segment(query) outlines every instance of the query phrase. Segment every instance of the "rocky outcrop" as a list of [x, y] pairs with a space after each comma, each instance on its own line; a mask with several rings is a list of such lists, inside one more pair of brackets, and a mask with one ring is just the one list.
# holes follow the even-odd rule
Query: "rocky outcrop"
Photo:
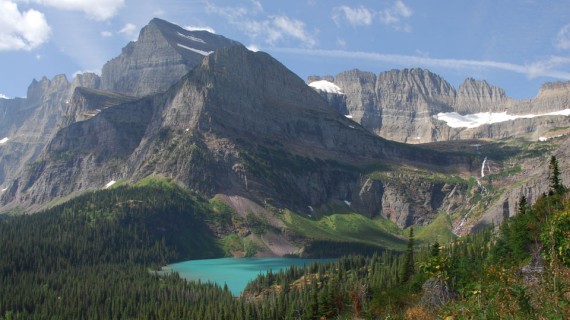
[[455, 97], [455, 91], [451, 85], [438, 76], [424, 69], [404, 69], [381, 73], [378, 77], [377, 84], [377, 90], [379, 98], [379, 105], [382, 109], [382, 124], [379, 129], [371, 128], [376, 134], [391, 140], [414, 143], [432, 141], [432, 115], [441, 112], [450, 111], [449, 105]]
[[202, 61], [204, 57], [217, 49], [239, 44], [222, 36], [213, 34], [206, 31], [189, 31], [169, 22], [155, 18], [141, 30], [138, 40], [127, 45], [119, 56], [106, 63], [103, 67], [101, 78], [101, 89], [137, 97], [165, 91]]
[[0, 146], [0, 172], [4, 173], [0, 178], [0, 185], [5, 186], [7, 182], [15, 178], [30, 163], [34, 161], [58, 129], [57, 124], [66, 107], [68, 96], [69, 83], [65, 75], [59, 75], [50, 80], [44, 77], [40, 81], [34, 80], [29, 87], [26, 99], [15, 99], [13, 103], [8, 103], [6, 107], [12, 115], [8, 121], [14, 120], [3, 135], [9, 139]]
[[476, 80], [472, 78], [468, 78], [458, 87], [456, 99], [453, 104], [453, 110], [461, 114], [469, 114], [481, 112], [503, 112], [508, 107], [509, 99], [503, 89], [490, 85], [484, 80]]
[[[497, 113], [506, 112], [510, 115], [544, 114], [555, 111], [570, 109], [570, 82], [562, 83], [548, 83], [543, 86], [536, 98], [528, 100], [514, 100], [509, 98], [503, 90], [486, 82], [470, 78], [465, 80], [456, 91], [452, 86], [440, 77], [424, 69], [405, 69], [384, 72], [376, 76], [372, 73], [355, 70], [346, 71], [329, 80], [339, 87], [343, 94], [322, 93], [333, 109], [341, 113], [348, 111], [354, 121], [380, 136], [391, 140], [408, 143], [422, 143], [460, 139], [489, 139], [522, 138], [534, 140], [547, 136], [552, 129], [567, 126], [568, 117], [559, 116], [527, 118], [482, 125], [476, 128], [454, 128], [435, 118], [440, 113], [455, 112], [462, 115], [490, 112]], [[311, 75], [311, 82], [319, 77]]]
[[[345, 109], [354, 121], [361, 124], [366, 128], [370, 128], [369, 125], [380, 123], [382, 112], [375, 107], [378, 105], [378, 98], [376, 92], [376, 78], [373, 73], [365, 72], [356, 69], [344, 72], [336, 76], [334, 82], [338, 84], [344, 94], [346, 105]], [[342, 108], [337, 106], [337, 109]]]
[[45, 77], [38, 81], [34, 79], [28, 88], [27, 98], [5, 99], [0, 99], [0, 108], [1, 112], [0, 121], [0, 137], [9, 139], [0, 145], [0, 186], [4, 188], [14, 179], [18, 177], [35, 161], [46, 145], [55, 135], [59, 129], [74, 122], [75, 118], [66, 117], [76, 106], [71, 103], [73, 91], [78, 87], [97, 88], [100, 83], [99, 77], [93, 73], [76, 74], [71, 84], [65, 75], [57, 75], [52, 80]]
[[537, 96], [533, 99], [517, 101], [510, 107], [509, 112], [515, 114], [530, 114], [528, 113], [537, 114], [546, 113], [570, 108], [570, 81], [568, 82], [545, 83], [541, 88]]
[[88, 73], [76, 74], [71, 83], [70, 89], [69, 90], [71, 96], [74, 90], [79, 87], [95, 89], [99, 89], [101, 85], [101, 79], [96, 73], [86, 72]]
[[85, 73], [76, 75], [70, 84], [65, 75], [57, 76], [50, 80], [44, 77], [39, 81], [35, 80], [30, 84], [26, 99], [0, 99], [0, 111], [4, 111], [0, 117], [0, 139], [8, 138], [7, 142], [0, 144], [0, 185], [4, 188], [14, 180], [22, 176], [27, 167], [34, 163], [48, 142], [54, 137], [58, 130], [78, 121], [86, 120], [105, 108], [133, 100], [130, 96], [119, 93], [100, 91], [95, 89], [102, 89], [127, 93], [140, 96], [154, 92], [165, 91], [196, 65], [200, 63], [205, 55], [218, 48], [237, 44], [237, 42], [203, 31], [190, 32], [168, 22], [154, 18], [142, 31], [138, 41], [131, 43], [124, 48], [122, 54], [105, 65], [101, 77], [93, 73]]
[[521, 172], [516, 175], [505, 177], [493, 183], [504, 190], [497, 199], [487, 206], [482, 216], [467, 225], [463, 233], [467, 233], [471, 231], [476, 231], [492, 225], [498, 225], [506, 218], [516, 215], [517, 208], [520, 198], [523, 194], [532, 205], [540, 196], [549, 192], [549, 171], [548, 166], [550, 159], [550, 155], [555, 155], [558, 161], [561, 174], [561, 180], [566, 186], [570, 178], [570, 171], [565, 169], [570, 167], [570, 140], [564, 138], [560, 138], [559, 145], [556, 149], [547, 154], [541, 153], [521, 159], [515, 164], [522, 168]]
[[[345, 96], [346, 108], [353, 120], [380, 136], [392, 140], [415, 143], [432, 141], [432, 115], [439, 112], [444, 112], [452, 110], [450, 106], [454, 100], [456, 93], [452, 86], [440, 77], [424, 69], [406, 69], [383, 72], [377, 76], [372, 73], [358, 70], [351, 70], [338, 74], [334, 79], [334, 83], [340, 87]], [[328, 101], [334, 101], [334, 110], [343, 110], [342, 106], [337, 106], [338, 98], [331, 96], [326, 96]]]
[[68, 104], [68, 107], [60, 122], [60, 127], [65, 127], [76, 122], [86, 120], [96, 115], [104, 109], [128, 102], [136, 100], [136, 98], [111, 92], [81, 87], [76, 87], [74, 92]]
[[18, 197], [18, 204], [26, 207], [39, 203], [44, 203], [58, 196], [65, 196], [79, 190], [103, 186], [111, 180], [117, 180], [122, 177], [117, 175], [123, 168], [128, 157], [140, 142], [144, 134], [152, 113], [153, 104], [148, 98], [116, 107], [105, 109], [96, 116], [87, 121], [76, 122], [63, 129], [50, 141], [41, 159], [31, 164], [21, 177], [16, 178], [3, 198]]
[[379, 215], [394, 222], [401, 227], [406, 227], [414, 225], [426, 225], [435, 219], [438, 213], [452, 214], [465, 200], [464, 195], [467, 189], [467, 185], [462, 183], [430, 180], [420, 174], [385, 172], [381, 177], [368, 178], [360, 184], [358, 196], [351, 199], [351, 206], [359, 211], [372, 217]]

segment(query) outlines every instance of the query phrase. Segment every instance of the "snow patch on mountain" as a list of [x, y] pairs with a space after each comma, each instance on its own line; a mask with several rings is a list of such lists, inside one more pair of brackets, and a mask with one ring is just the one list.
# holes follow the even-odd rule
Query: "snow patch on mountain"
[[204, 56], [208, 56], [210, 54], [214, 52], [212, 51], [205, 51], [193, 48], [183, 45], [179, 43], [177, 43], [177, 46], [194, 52], [200, 54]]
[[206, 43], [203, 39], [189, 35], [186, 35], [179, 32], [177, 32], [178, 35], [184, 38], [188, 39], [192, 41], [197, 42], [204, 44], [206, 44]]
[[343, 94], [340, 87], [329, 81], [325, 80], [318, 80], [320, 81], [315, 81], [310, 83], [309, 86], [310, 86], [318, 90], [323, 91], [330, 93]]
[[115, 180], [111, 180], [111, 181], [107, 183], [104, 187], [104, 189], [106, 189], [110, 187], [116, 183], [116, 182]]
[[506, 111], [501, 113], [484, 112], [480, 113], [461, 115], [457, 112], [443, 113], [439, 113], [433, 117], [437, 119], [446, 122], [449, 127], [456, 128], [475, 128], [483, 125], [515, 120], [525, 118], [533, 118], [543, 116], [553, 116], [557, 115], [562, 116], [570, 116], [570, 109], [563, 110], [542, 114], [514, 115], [509, 115]]
[[0, 144], [2, 144], [6, 143], [9, 139], [8, 137], [4, 137], [4, 138], [0, 140]]
[[565, 135], [563, 134], [558, 134], [560, 135], [556, 135], [548, 137], [541, 136], [538, 140], [541, 142], [545, 142], [549, 140], [557, 138], [562, 137]]

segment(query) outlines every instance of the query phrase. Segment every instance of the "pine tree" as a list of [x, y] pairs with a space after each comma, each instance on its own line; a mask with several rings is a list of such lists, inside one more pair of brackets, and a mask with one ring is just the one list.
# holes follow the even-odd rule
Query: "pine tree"
[[518, 204], [517, 213], [518, 215], [522, 215], [526, 213], [529, 208], [528, 207], [528, 203], [527, 198], [523, 195], [522, 195], [519, 200]]
[[549, 162], [550, 178], [550, 189], [549, 193], [550, 195], [559, 194], [563, 193], [565, 188], [564, 187], [561, 182], [560, 177], [560, 173], [558, 165], [558, 161], [555, 156], [551, 156], [550, 163]]
[[404, 258], [404, 262], [402, 271], [402, 275], [401, 279], [402, 283], [406, 283], [412, 278], [415, 273], [414, 260], [414, 237], [413, 228], [414, 227], [410, 228], [406, 253]]
[[440, 250], [440, 245], [438, 241], [437, 241], [432, 245], [431, 250], [431, 255], [432, 257], [436, 257], [439, 256]]

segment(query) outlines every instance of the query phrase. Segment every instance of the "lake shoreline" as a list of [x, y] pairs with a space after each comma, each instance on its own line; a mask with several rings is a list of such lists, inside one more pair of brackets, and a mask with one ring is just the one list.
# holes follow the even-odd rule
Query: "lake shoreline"
[[164, 273], [175, 272], [188, 281], [198, 281], [202, 283], [214, 283], [223, 288], [225, 284], [234, 296], [240, 296], [243, 291], [249, 282], [253, 280], [260, 274], [264, 274], [270, 271], [275, 273], [289, 268], [293, 265], [297, 267], [309, 266], [313, 262], [320, 262], [324, 263], [329, 262], [336, 261], [336, 258], [324, 259], [289, 258], [285, 257], [269, 258], [246, 257], [242, 258], [225, 257], [221, 258], [190, 260], [170, 264], [160, 268], [159, 274]]

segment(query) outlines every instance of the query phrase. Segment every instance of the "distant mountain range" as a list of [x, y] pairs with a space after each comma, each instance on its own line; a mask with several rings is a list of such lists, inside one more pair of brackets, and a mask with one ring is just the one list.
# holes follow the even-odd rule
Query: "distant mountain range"
[[570, 83], [546, 83], [535, 98], [528, 100], [514, 100], [508, 97], [504, 90], [482, 81], [470, 78], [465, 80], [457, 90], [439, 76], [425, 69], [389, 70], [376, 75], [358, 70], [347, 71], [334, 76], [313, 76], [308, 79], [309, 84], [319, 90], [322, 94], [337, 111], [348, 116], [369, 130], [384, 138], [407, 143], [422, 143], [451, 140], [523, 138], [536, 141], [562, 134], [566, 135], [568, 131], [552, 133], [551, 129], [570, 127]]
[[[33, 212], [85, 192], [137, 181], [147, 177], [168, 178], [209, 198], [217, 196], [244, 217], [253, 212], [278, 229], [287, 228], [287, 223], [274, 217], [275, 213], [288, 210], [309, 219], [318, 219], [330, 213], [357, 212], [369, 217], [383, 216], [401, 227], [430, 224], [440, 214], [445, 214], [457, 234], [499, 221], [515, 212], [514, 206], [521, 193], [533, 199], [548, 189], [544, 162], [548, 154], [559, 154], [561, 168], [568, 168], [568, 142], [564, 137], [570, 128], [568, 116], [554, 115], [520, 119], [468, 128], [455, 128], [444, 121], [453, 111], [463, 115], [484, 112], [506, 112], [510, 114], [545, 113], [568, 109], [570, 83], [546, 84], [535, 99], [515, 102], [501, 90], [483, 81], [468, 79], [456, 90], [439, 76], [422, 69], [394, 70], [377, 75], [356, 70], [348, 71], [333, 77], [313, 77], [306, 83], [266, 53], [249, 51], [239, 43], [205, 31], [189, 31], [161, 19], [153, 19], [140, 33], [138, 40], [127, 45], [119, 56], [106, 63], [100, 76], [91, 73], [79, 74], [70, 82], [63, 75], [31, 82], [26, 99], [0, 99], [0, 160], [1, 210], [5, 212]], [[273, 243], [294, 242], [294, 237], [278, 232], [264, 244], [275, 254], [281, 253]], [[543, 142], [502, 142], [476, 141], [471, 139], [523, 138], [538, 141], [540, 137], [553, 139]]]

